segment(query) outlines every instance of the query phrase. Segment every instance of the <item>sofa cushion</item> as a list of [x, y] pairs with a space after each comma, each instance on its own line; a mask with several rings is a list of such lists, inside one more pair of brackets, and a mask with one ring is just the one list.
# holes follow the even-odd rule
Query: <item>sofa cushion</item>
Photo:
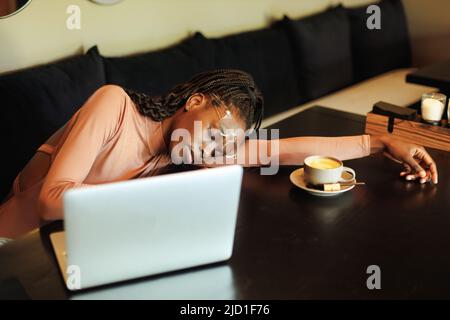
[[0, 111], [0, 117], [2, 121], [0, 128], [0, 134], [2, 138], [2, 147], [7, 153], [2, 160], [3, 164], [0, 171], [0, 198], [4, 197], [10, 189], [13, 179], [31, 157], [39, 146], [55, 131], [65, 123], [94, 91], [105, 83], [103, 62], [97, 51], [97, 47], [93, 47], [84, 55], [71, 58], [44, 66], [37, 67], [0, 76], [0, 95], [2, 99], [2, 107]]
[[348, 18], [345, 9], [341, 6], [337, 6], [320, 13], [302, 19], [294, 20], [285, 17], [283, 22], [289, 32], [294, 50], [294, 58], [301, 92], [306, 101], [313, 99], [351, 84], [353, 80], [350, 39], [350, 28]]
[[411, 65], [411, 52], [406, 19], [403, 7], [401, 0], [383, 0], [378, 4], [381, 14], [381, 29], [368, 29], [366, 25], [369, 14], [366, 13], [367, 5], [359, 8], [347, 9], [350, 22], [352, 42], [351, 40], [354, 72], [355, 81], [360, 81], [394, 69], [408, 67]]
[[251, 74], [263, 94], [265, 104], [264, 115], [274, 114], [292, 107], [298, 104], [301, 100], [299, 93], [297, 80], [294, 69], [291, 45], [287, 34], [284, 28], [279, 23], [268, 28], [236, 34], [221, 38], [212, 39], [214, 50], [216, 68], [231, 68], [240, 69]]
[[196, 74], [203, 71], [209, 70], [214, 68], [212, 47], [209, 41], [200, 33], [196, 33], [195, 35], [174, 46], [160, 50], [154, 51], [123, 57], [104, 57], [106, 76], [106, 80], [108, 83], [120, 85], [120, 86], [151, 95], [157, 95], [165, 93], [177, 84], [188, 80]]

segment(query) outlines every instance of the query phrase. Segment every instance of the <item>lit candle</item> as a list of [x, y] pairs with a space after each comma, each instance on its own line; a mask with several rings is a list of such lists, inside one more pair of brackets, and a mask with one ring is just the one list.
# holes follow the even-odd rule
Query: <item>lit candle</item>
[[446, 99], [445, 95], [437, 93], [433, 93], [431, 94], [424, 94], [422, 100], [421, 111], [423, 120], [430, 122], [438, 122], [441, 120], [445, 107], [445, 103]]

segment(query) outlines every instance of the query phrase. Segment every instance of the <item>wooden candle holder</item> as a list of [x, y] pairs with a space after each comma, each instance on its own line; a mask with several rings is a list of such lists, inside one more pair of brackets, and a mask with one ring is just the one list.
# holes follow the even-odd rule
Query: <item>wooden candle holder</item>
[[391, 126], [389, 123], [389, 116], [381, 115], [370, 112], [366, 116], [365, 132], [368, 134], [390, 134], [396, 138], [408, 142], [413, 143], [427, 147], [438, 149], [446, 151], [450, 151], [450, 128], [448, 126], [435, 126], [421, 122], [420, 116], [417, 116], [415, 120], [407, 120], [395, 118], [391, 120]]

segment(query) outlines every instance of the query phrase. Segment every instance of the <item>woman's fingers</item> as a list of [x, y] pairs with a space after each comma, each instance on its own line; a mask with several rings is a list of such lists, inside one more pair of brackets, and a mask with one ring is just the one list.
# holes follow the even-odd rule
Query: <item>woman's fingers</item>
[[425, 177], [426, 176], [426, 172], [422, 166], [413, 158], [415, 157], [409, 156], [405, 159], [406, 164], [407, 164], [411, 167], [412, 171], [416, 174], [421, 177]]
[[415, 180], [420, 179], [420, 183], [424, 183], [430, 181], [431, 179], [431, 173], [428, 171], [427, 171], [425, 176], [424, 177], [419, 175], [420, 174], [410, 174], [406, 175], [405, 179], [408, 181], [412, 181]]
[[420, 183], [422, 183], [429, 182], [431, 179], [431, 174], [428, 170], [427, 173], [426, 177], [420, 179]]
[[414, 156], [420, 161], [420, 165], [414, 157], [407, 158], [407, 163], [405, 163], [405, 167], [408, 170], [404, 170], [401, 175], [406, 177], [406, 180], [415, 180], [420, 177], [420, 183], [431, 181], [435, 184], [439, 183], [438, 182], [438, 175], [437, 168], [435, 163], [429, 154], [423, 148], [419, 148]]
[[387, 151], [384, 152], [385, 156], [397, 162], [401, 161], [404, 166], [404, 170], [401, 171], [400, 176], [404, 177], [408, 180], [413, 180], [420, 179], [421, 183], [431, 180], [436, 184], [438, 181], [438, 174], [436, 165], [431, 157], [423, 147], [411, 144], [399, 142], [393, 139], [388, 143], [386, 145]]
[[403, 164], [404, 169], [401, 173], [400, 171], [400, 176], [406, 176], [406, 175], [411, 173], [411, 171], [412, 171], [410, 166], [408, 164], [404, 163]]
[[426, 171], [426, 175], [425, 177], [421, 177], [419, 181], [422, 184], [426, 182], [432, 181], [431, 180], [431, 174], [429, 170]]
[[423, 150], [420, 150], [423, 152], [422, 157], [422, 159], [421, 159], [429, 169], [430, 173], [430, 177], [434, 184], [437, 184], [438, 182], [438, 172], [437, 167], [435, 163], [431, 157], [424, 148]]
[[403, 164], [404, 168], [404, 171], [400, 172], [400, 176], [404, 176], [407, 181], [411, 181], [415, 180], [420, 179], [419, 183], [424, 183], [430, 181], [432, 175], [429, 169], [425, 171], [425, 176], [423, 176], [419, 173], [418, 172], [412, 173], [413, 171], [409, 165], [405, 163]]

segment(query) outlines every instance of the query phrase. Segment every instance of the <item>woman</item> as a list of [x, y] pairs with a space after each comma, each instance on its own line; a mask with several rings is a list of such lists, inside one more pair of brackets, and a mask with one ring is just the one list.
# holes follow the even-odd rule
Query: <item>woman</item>
[[[39, 226], [44, 222], [63, 218], [62, 195], [67, 189], [142, 177], [158, 173], [159, 169], [172, 162], [171, 153], [177, 146], [177, 141], [172, 141], [172, 134], [180, 129], [191, 133], [195, 132], [195, 122], [202, 121], [202, 136], [207, 135], [210, 130], [221, 126], [223, 119], [234, 119], [233, 123], [243, 131], [254, 125], [257, 130], [262, 120], [263, 99], [251, 76], [239, 70], [216, 70], [199, 74], [189, 81], [178, 85], [165, 96], [147, 96], [113, 85], [105, 85], [97, 90], [61, 129], [54, 133], [40, 148], [16, 178], [10, 195], [0, 207], [0, 237], [13, 238]], [[408, 180], [419, 179], [421, 183], [431, 180], [436, 184], [438, 178], [436, 166], [424, 148], [394, 140], [386, 136], [361, 135], [344, 137], [299, 137], [279, 140], [279, 150], [269, 150], [269, 156], [277, 156], [280, 164], [302, 164], [304, 158], [311, 154], [323, 154], [332, 155], [343, 160], [361, 157], [383, 150], [387, 156], [405, 165], [405, 171], [399, 173]], [[192, 163], [194, 153], [207, 154], [205, 145], [195, 137], [187, 144], [183, 144], [184, 158]], [[258, 140], [259, 148], [268, 147], [267, 141]], [[247, 148], [248, 140], [243, 146]]]

